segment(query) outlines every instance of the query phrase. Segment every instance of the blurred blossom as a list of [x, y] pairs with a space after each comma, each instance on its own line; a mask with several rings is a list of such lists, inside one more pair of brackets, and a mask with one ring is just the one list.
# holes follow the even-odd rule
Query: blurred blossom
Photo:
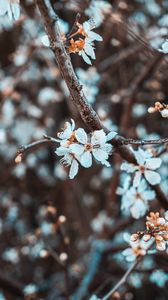
[[156, 284], [158, 287], [163, 288], [168, 281], [168, 274], [162, 270], [155, 270], [154, 273], [153, 271], [151, 275], [150, 273], [150, 278], [149, 276], [151, 282]]
[[0, 292], [0, 300], [6, 300], [6, 298], [3, 293], [4, 292]]
[[21, 119], [17, 119], [15, 122], [15, 126], [13, 127], [11, 131], [13, 139], [14, 137], [20, 145], [29, 143], [32, 139], [36, 130], [36, 124], [35, 120], [29, 120]]
[[142, 282], [143, 276], [143, 275], [139, 273], [134, 272], [132, 273], [131, 273], [128, 279], [129, 283], [134, 287], [137, 288], [141, 288], [143, 285], [143, 280]]
[[9, 248], [5, 250], [2, 255], [2, 258], [7, 261], [15, 264], [18, 264], [20, 259], [19, 260], [19, 255], [18, 251], [14, 248]]
[[85, 10], [85, 14], [89, 16], [89, 17], [93, 17], [97, 26], [101, 25], [106, 15], [106, 14], [110, 14], [112, 10], [112, 8], [111, 4], [107, 3], [106, 1], [98, 0], [93, 0], [90, 2], [90, 6]]
[[114, 220], [110, 217], [109, 217], [105, 211], [102, 211], [92, 220], [91, 225], [92, 229], [97, 233], [101, 233], [105, 227], [110, 227], [114, 224]]
[[[76, 71], [78, 77], [83, 89], [84, 94], [87, 95], [87, 99], [90, 104], [91, 102], [91, 104], [95, 102], [96, 96], [98, 94], [99, 90], [97, 86], [98, 83], [100, 79], [100, 77], [95, 68], [94, 67], [90, 67], [87, 71], [82, 70], [84, 69], [78, 68]], [[93, 79], [91, 80], [90, 81], [90, 76]]]
[[37, 286], [34, 284], [29, 284], [25, 286], [23, 291], [24, 291], [25, 296], [29, 296], [36, 293], [38, 290], [37, 291]]
[[38, 100], [39, 104], [43, 105], [47, 105], [51, 102], [52, 103], [59, 102], [62, 100], [62, 96], [61, 93], [55, 91], [53, 88], [49, 87], [44, 87], [46, 88], [41, 89], [38, 96]]
[[135, 104], [133, 107], [133, 116], [136, 117], [140, 117], [146, 114], [147, 110], [146, 105], [140, 104]]

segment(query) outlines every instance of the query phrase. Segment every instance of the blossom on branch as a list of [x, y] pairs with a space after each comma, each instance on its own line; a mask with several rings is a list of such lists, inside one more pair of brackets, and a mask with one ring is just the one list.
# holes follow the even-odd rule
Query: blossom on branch
[[168, 243], [168, 224], [167, 211], [164, 216], [165, 217], [160, 217], [159, 212], [153, 213], [155, 212], [150, 212], [150, 213], [146, 218], [146, 230], [142, 231], [136, 233], [131, 236], [131, 240], [134, 242], [138, 242], [143, 241], [146, 243], [151, 242], [152, 244], [155, 240], [157, 250], [162, 251], [166, 250], [166, 246]]
[[139, 239], [135, 240], [132, 240], [130, 235], [126, 233], [125, 232], [124, 237], [125, 241], [129, 243], [130, 247], [125, 249], [122, 253], [125, 257], [128, 262], [132, 262], [136, 260], [137, 257], [141, 256], [145, 256], [147, 253], [150, 246], [151, 245], [144, 242], [144, 241]]
[[160, 174], [158, 174], [155, 170], [159, 168], [161, 164], [162, 160], [159, 158], [152, 157], [151, 153], [150, 153], [139, 148], [137, 151], [134, 151], [134, 154], [137, 162], [137, 166], [136, 164], [131, 164], [126, 162], [122, 163], [121, 168], [121, 170], [125, 171], [128, 173], [135, 173], [134, 180], [133, 179], [133, 184], [136, 188], [138, 186], [143, 175], [147, 181], [152, 185], [155, 185], [160, 183], [161, 179]]
[[108, 161], [109, 156], [112, 152], [112, 145], [108, 141], [114, 138], [117, 133], [115, 132], [110, 132], [107, 136], [103, 130], [97, 130], [91, 133], [92, 134], [87, 134], [83, 128], [79, 128], [75, 131], [75, 125], [74, 120], [71, 119], [71, 123], [67, 121], [63, 130], [56, 135], [60, 138], [56, 140], [61, 144], [55, 151], [58, 156], [63, 156], [61, 161], [64, 165], [71, 166], [69, 176], [71, 179], [75, 177], [78, 171], [79, 164], [84, 167], [87, 168], [91, 167], [93, 158], [99, 162], [103, 165], [109, 167], [110, 165]]
[[[93, 20], [91, 19], [81, 24], [78, 21], [77, 24], [78, 30], [74, 33], [70, 35], [70, 44], [68, 48], [69, 53], [78, 53], [83, 59], [86, 63], [90, 65], [92, 64], [90, 58], [95, 59], [94, 46], [93, 42], [96, 41], [101, 41], [103, 40], [101, 36], [98, 34], [92, 31], [96, 26]], [[74, 41], [74, 36], [78, 36], [81, 35], [81, 37], [80, 37], [75, 40]]]

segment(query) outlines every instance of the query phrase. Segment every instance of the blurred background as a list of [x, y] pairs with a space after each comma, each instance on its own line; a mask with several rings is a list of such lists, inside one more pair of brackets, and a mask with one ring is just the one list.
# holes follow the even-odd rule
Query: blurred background
[[[74, 119], [78, 127], [86, 128], [71, 100], [68, 91], [60, 73], [51, 50], [42, 44], [41, 38], [45, 33], [40, 15], [32, 0], [23, 0], [21, 4], [21, 18], [12, 24], [6, 16], [0, 18], [0, 167], [1, 173], [0, 182], [0, 300], [38, 299], [55, 300], [73, 299], [71, 300], [89, 299], [94, 292], [101, 297], [119, 280], [129, 265], [121, 253], [127, 246], [123, 239], [123, 233], [127, 231], [131, 233], [144, 227], [144, 218], [137, 221], [122, 212], [120, 208], [120, 197], [116, 195], [116, 189], [120, 185], [121, 177], [120, 167], [121, 159], [117, 154], [112, 157], [112, 166], [108, 168], [95, 164], [89, 169], [81, 168], [75, 180], [68, 180], [68, 169], [63, 167], [55, 153], [55, 147], [46, 145], [26, 152], [20, 165], [15, 163], [16, 154], [19, 147], [42, 138], [45, 133], [54, 137], [67, 120]], [[77, 13], [81, 13], [80, 23], [93, 18], [97, 25], [95, 31], [103, 37], [103, 42], [96, 44], [96, 59], [90, 67], [78, 55], [72, 54], [71, 58], [76, 73], [89, 101], [98, 113], [104, 125], [109, 129], [131, 138], [152, 138], [167, 137], [168, 125], [159, 113], [149, 115], [146, 110], [157, 101], [167, 102], [168, 96], [167, 59], [157, 51], [168, 36], [168, 0], [96, 1], [82, 0], [56, 1], [52, 0], [52, 4], [60, 18], [59, 23], [62, 33], [70, 32]], [[127, 283], [110, 299], [151, 299], [164, 300], [168, 299], [168, 291], [166, 287], [168, 280], [167, 254], [161, 253], [145, 258], [138, 270], [131, 275]], [[160, 171], [163, 179], [161, 185], [168, 195], [168, 154], [162, 156], [164, 163]], [[151, 209], [160, 210], [158, 202], [153, 200]]]

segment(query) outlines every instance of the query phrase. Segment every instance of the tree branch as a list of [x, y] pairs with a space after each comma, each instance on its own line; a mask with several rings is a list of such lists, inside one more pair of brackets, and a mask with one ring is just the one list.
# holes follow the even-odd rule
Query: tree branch
[[[109, 131], [105, 128], [104, 128], [97, 114], [88, 102], [74, 71], [69, 55], [66, 51], [56, 19], [57, 17], [50, 4], [50, 1], [41, 0], [36, 0], [36, 2], [42, 17], [50, 43], [50, 46], [53, 52], [59, 68], [68, 88], [73, 101], [79, 112], [84, 123], [88, 126], [91, 131], [103, 129], [107, 132]], [[117, 135], [111, 142], [115, 148], [115, 152], [119, 153], [122, 158], [131, 163], [136, 163], [136, 161], [133, 153], [128, 146], [123, 145], [123, 138]], [[156, 63], [161, 59], [162, 55], [159, 53], [154, 61], [150, 65], [149, 69], [151, 70]], [[146, 78], [146, 73], [145, 70], [137, 80], [136, 85]], [[168, 199], [164, 195], [164, 203], [166, 201], [168, 207]], [[158, 195], [163, 197], [163, 192]], [[136, 87], [132, 87], [134, 91]], [[46, 6], [46, 1], [48, 2]]]

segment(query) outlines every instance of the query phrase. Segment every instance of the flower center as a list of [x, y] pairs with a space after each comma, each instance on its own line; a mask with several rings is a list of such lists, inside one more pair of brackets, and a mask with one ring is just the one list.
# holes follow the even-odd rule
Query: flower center
[[137, 192], [135, 196], [137, 200], [138, 199], [141, 199], [141, 194]]
[[141, 173], [144, 173], [145, 171], [145, 167], [143, 166], [139, 166], [139, 169]]
[[72, 143], [76, 140], [75, 133], [73, 132], [68, 140], [71, 144]]
[[85, 144], [85, 149], [86, 151], [90, 151], [91, 152], [93, 148], [91, 144], [87, 143], [89, 144]]

